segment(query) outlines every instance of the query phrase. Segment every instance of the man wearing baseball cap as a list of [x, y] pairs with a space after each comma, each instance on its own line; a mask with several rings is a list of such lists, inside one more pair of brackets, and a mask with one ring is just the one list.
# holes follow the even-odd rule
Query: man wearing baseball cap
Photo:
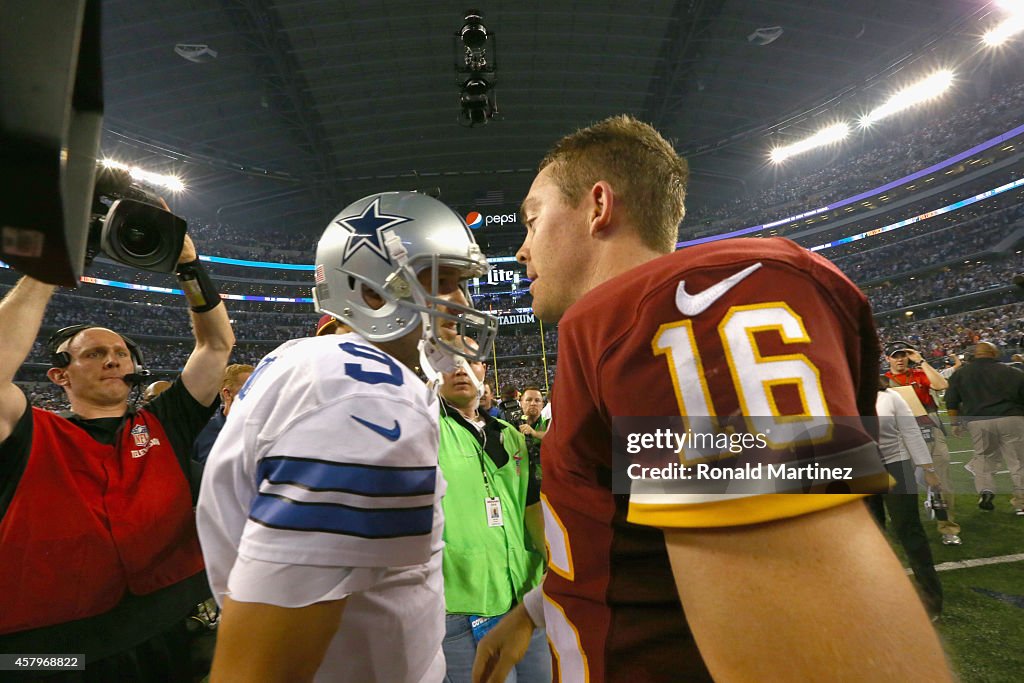
[[[917, 349], [905, 340], [896, 340], [886, 344], [884, 351], [889, 365], [889, 371], [884, 375], [889, 379], [890, 387], [912, 386], [927, 414], [919, 419], [924, 437], [930, 448], [932, 458], [940, 484], [941, 493], [948, 506], [947, 520], [936, 520], [943, 545], [961, 545], [960, 527], [954, 520], [954, 501], [953, 490], [949, 469], [949, 454], [945, 432], [938, 414], [938, 406], [931, 390], [941, 391], [948, 387], [948, 381], [924, 359]], [[911, 367], [912, 362], [919, 367]]]
[[350, 327], [339, 321], [329, 314], [324, 314], [319, 320], [317, 324], [314, 336], [318, 337], [331, 334], [344, 334], [352, 331]]

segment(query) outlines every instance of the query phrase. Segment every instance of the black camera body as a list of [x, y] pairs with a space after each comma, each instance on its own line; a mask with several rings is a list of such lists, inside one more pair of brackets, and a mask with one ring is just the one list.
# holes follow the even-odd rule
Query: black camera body
[[161, 207], [161, 199], [133, 181], [129, 173], [121, 169], [98, 166], [86, 250], [86, 264], [90, 262], [100, 251], [115, 261], [144, 270], [169, 273], [175, 271], [187, 229], [186, 221]]
[[516, 426], [523, 424], [525, 420], [522, 408], [520, 402], [515, 399], [508, 399], [501, 402], [498, 406], [500, 412], [504, 420]]

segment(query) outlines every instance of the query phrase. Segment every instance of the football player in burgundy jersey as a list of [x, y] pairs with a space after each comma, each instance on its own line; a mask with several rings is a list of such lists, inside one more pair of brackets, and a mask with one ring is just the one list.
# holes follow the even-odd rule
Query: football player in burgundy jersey
[[[669, 493], [612, 493], [612, 419], [627, 416], [683, 416], [689, 425], [714, 418], [838, 420], [838, 416], [874, 415], [879, 349], [869, 307], [863, 294], [832, 264], [785, 239], [737, 239], [673, 251], [682, 214], [688, 166], [653, 128], [626, 116], [612, 118], [563, 138], [544, 160], [520, 211], [528, 232], [517, 256], [527, 267], [536, 315], [545, 322], [560, 321], [558, 382], [551, 398], [556, 419], [544, 440], [542, 498], [550, 563], [542, 594], [533, 593], [479, 644], [474, 674], [477, 681], [503, 681], [512, 661], [523, 653], [535, 623], [545, 623], [559, 680], [572, 682], [702, 680], [951, 680], [942, 648], [903, 569], [856, 494], [765, 495], [758, 491], [721, 495], [695, 489]], [[865, 431], [845, 432], [841, 444], [832, 432], [814, 445], [823, 453], [876, 452]], [[773, 444], [780, 451], [803, 443]]]

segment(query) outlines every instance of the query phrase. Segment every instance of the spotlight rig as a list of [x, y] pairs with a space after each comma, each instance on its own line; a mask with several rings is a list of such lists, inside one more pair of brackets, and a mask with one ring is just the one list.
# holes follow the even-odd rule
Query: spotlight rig
[[454, 34], [454, 45], [456, 80], [460, 87], [460, 100], [461, 112], [458, 119], [461, 126], [472, 127], [485, 124], [498, 114], [494, 89], [496, 81], [496, 65], [494, 56], [496, 51], [496, 38], [494, 33], [487, 30], [478, 10], [472, 9], [466, 11], [462, 28]]

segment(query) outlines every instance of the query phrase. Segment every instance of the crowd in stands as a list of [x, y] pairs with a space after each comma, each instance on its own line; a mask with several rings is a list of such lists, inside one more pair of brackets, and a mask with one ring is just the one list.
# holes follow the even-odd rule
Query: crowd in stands
[[929, 273], [913, 279], [892, 280], [864, 289], [876, 314], [888, 311], [963, 295], [999, 289], [1010, 285], [1014, 274], [1020, 272], [1024, 266], [1024, 255], [1018, 253], [1010, 257], [971, 262]]
[[856, 155], [840, 154], [832, 163], [808, 173], [781, 178], [776, 184], [713, 208], [694, 210], [687, 220], [690, 232], [699, 224], [701, 233], [718, 233], [767, 222], [812, 209], [881, 185], [932, 165], [1021, 124], [1024, 107], [1024, 83], [1019, 83], [993, 93], [986, 101], [973, 102], [941, 118], [935, 117], [908, 133], [894, 138], [890, 128], [882, 128], [875, 143], [867, 139], [865, 151]]
[[555, 362], [550, 358], [547, 365], [548, 380], [547, 385], [544, 380], [544, 368], [539, 362], [534, 365], [518, 366], [505, 365], [499, 360], [496, 379], [493, 367], [488, 369], [487, 381], [491, 382], [493, 386], [498, 386], [494, 393], [500, 397], [502, 391], [509, 387], [513, 387], [519, 390], [529, 386], [537, 386], [546, 392], [546, 387], [553, 384], [555, 376]]
[[[919, 321], [900, 321], [879, 327], [879, 337], [883, 340], [906, 339], [918, 345], [926, 357], [935, 358], [967, 352], [979, 341], [990, 341], [998, 345], [1005, 361], [1011, 354], [1024, 351], [1024, 302]], [[553, 383], [555, 376], [555, 359], [552, 354], [556, 344], [556, 332], [546, 331], [548, 383], [544, 382], [544, 365], [538, 357], [525, 361], [505, 361], [500, 355], [520, 355], [528, 349], [539, 348], [539, 334], [501, 337], [499, 343], [503, 351], [499, 352], [496, 379], [492, 362], [488, 379], [499, 393], [510, 386], [521, 389], [532, 384], [543, 388]], [[179, 371], [192, 347], [184, 343], [151, 342], [143, 345], [148, 367], [158, 369]], [[61, 389], [45, 380], [40, 371], [28, 381], [19, 382], [34, 405], [51, 410], [63, 410], [68, 408]], [[265, 345], [251, 345], [239, 344], [231, 361], [256, 365], [269, 348]], [[29, 362], [45, 363], [46, 355], [42, 345], [37, 343]]]
[[[970, 102], [948, 114], [925, 110], [917, 114], [920, 125], [904, 135], [893, 136], [893, 127], [884, 125], [865, 133], [859, 154], [849, 147], [838, 153], [832, 162], [803, 174], [798, 166], [787, 174], [784, 167], [777, 169], [777, 180], [769, 187], [757, 187], [725, 204], [713, 207], [692, 206], [685, 224], [688, 233], [712, 234], [766, 222], [809, 210], [881, 185], [931, 165], [1020, 124], [1024, 101], [1024, 82], [998, 88], [987, 100]], [[249, 260], [294, 263], [313, 263], [317, 234], [289, 229], [268, 230], [255, 234], [246, 225], [189, 220], [189, 232], [200, 246], [200, 253]], [[217, 265], [217, 272], [240, 277], [254, 277], [251, 269]], [[302, 280], [308, 275], [300, 270], [273, 276], [282, 280]]]
[[1024, 226], [1024, 202], [1014, 206], [936, 231], [926, 232], [919, 236], [842, 257], [831, 250], [821, 252], [856, 282], [862, 283], [911, 271], [932, 265], [949, 263], [965, 256], [982, 253], [992, 249], [1009, 234], [1011, 226]]
[[504, 311], [525, 308], [530, 308], [532, 304], [532, 298], [527, 289], [516, 292], [494, 293], [487, 294], [480, 297], [474, 297], [477, 306], [484, 310]]
[[[535, 328], [528, 328], [528, 332], [516, 335], [500, 335], [495, 342], [496, 356], [501, 357], [528, 355], [540, 355], [542, 351], [540, 337]], [[553, 329], [545, 329], [543, 352], [550, 355], [557, 354], [557, 332]]]
[[200, 221], [189, 221], [188, 233], [193, 236], [197, 244], [201, 245], [200, 253], [240, 259], [277, 262], [284, 261], [295, 263], [313, 263], [316, 243], [319, 237], [319, 229], [317, 234], [304, 233], [291, 230], [279, 230], [267, 231], [254, 235], [251, 230], [224, 223], [211, 224]]
[[[943, 227], [921, 223], [880, 237], [877, 241], [858, 242], [822, 252], [865, 289], [877, 314], [967, 294], [1005, 289], [1014, 274], [1024, 271], [1021, 253], [989, 254], [993, 247], [1024, 223], [1024, 202], [1009, 192], [989, 205], [977, 204], [980, 214]], [[918, 170], [1023, 122], [1024, 82], [997, 92], [988, 101], [974, 104], [895, 139], [883, 134], [855, 157], [842, 156], [833, 163], [808, 174], [786, 178], [753, 196], [746, 196], [712, 210], [697, 210], [689, 217], [716, 233], [778, 218], [854, 194]], [[47, 310], [44, 327], [49, 330], [86, 321], [142, 338], [148, 368], [178, 372], [192, 348], [187, 341], [189, 318], [182, 298], [87, 284], [74, 293], [58, 292]], [[964, 349], [981, 338], [1018, 351], [1023, 345], [1022, 304], [1010, 304], [962, 314], [938, 304], [916, 312], [918, 318], [886, 320], [880, 336], [914, 339], [933, 356]], [[317, 316], [311, 305], [233, 301], [227, 302], [239, 343], [233, 362], [256, 364], [276, 343], [311, 334]], [[289, 263], [312, 263], [316, 237], [284, 229], [257, 235], [237, 226], [192, 222], [189, 229], [204, 253], [244, 259]], [[542, 346], [535, 326], [510, 327], [496, 342], [498, 386], [547, 385], [553, 379], [558, 331], [546, 328], [543, 349], [548, 359], [548, 383], [540, 359]], [[308, 272], [211, 264], [211, 273], [229, 278], [307, 283]], [[294, 284], [269, 285], [219, 279], [221, 292], [306, 298], [310, 294]], [[529, 291], [493, 291], [475, 299], [480, 308], [499, 312], [531, 306]], [[167, 275], [124, 270], [120, 265], [100, 264], [98, 276], [173, 287]], [[63, 408], [63, 394], [37, 373], [26, 386], [35, 405]], [[28, 362], [47, 365], [49, 355], [38, 341]], [[175, 337], [184, 341], [157, 341], [146, 337]], [[1000, 300], [1015, 301], [1014, 290]], [[0, 284], [0, 297], [10, 287]]]
[[49, 381], [31, 381], [27, 382], [16, 382], [23, 390], [31, 405], [36, 407], [55, 412], [65, 411], [69, 408], [63, 389]]
[[878, 328], [879, 337], [884, 341], [904, 339], [916, 344], [924, 356], [936, 358], [947, 355], [969, 352], [974, 344], [980, 341], [988, 341], [997, 345], [1002, 353], [1002, 360], [1008, 360], [1010, 355], [1024, 350], [1024, 303], [1016, 303], [919, 321], [900, 321]]
[[[1010, 233], [1009, 227], [1024, 219], [1024, 204], [1017, 204], [941, 230], [836, 259], [836, 263], [857, 282], [862, 284], [878, 314], [977, 292], [1006, 290], [1014, 273], [1024, 272], [1024, 258], [1020, 253], [990, 254], [965, 263], [962, 257], [985, 252]], [[142, 339], [147, 352], [148, 367], [178, 370], [191, 348], [190, 342], [157, 343], [147, 337], [170, 337], [183, 339], [188, 336], [189, 316], [180, 297], [144, 295], [163, 304], [124, 301], [125, 291], [89, 285], [73, 293], [57, 292], [44, 317], [44, 328], [50, 330], [84, 321], [109, 327]], [[310, 335], [317, 316], [310, 305], [279, 305], [279, 310], [268, 312], [243, 311], [242, 302], [229, 301], [229, 310], [239, 343], [262, 342], [239, 347], [251, 350], [235, 362], [256, 362], [275, 345], [292, 338]], [[499, 359], [523, 356], [539, 357], [542, 349], [536, 326], [509, 327], [496, 341], [495, 354]], [[557, 353], [557, 330], [546, 327], [543, 351], [553, 360]], [[500, 303], [529, 307], [529, 292], [521, 296], [508, 294]], [[543, 379], [541, 371], [510, 366], [512, 372], [532, 378], [534, 384]], [[39, 343], [29, 362], [47, 363], [47, 353]], [[107, 299], [91, 296], [99, 290], [111, 290], [116, 297]], [[933, 316], [955, 311], [932, 307], [923, 314]], [[897, 276], [935, 265], [932, 271], [917, 272], [913, 278]], [[480, 308], [494, 307], [494, 301], [477, 300]], [[1011, 290], [1003, 300], [1014, 301]], [[995, 299], [975, 305], [995, 304]], [[0, 296], [8, 289], [0, 284]], [[134, 291], [132, 298], [145, 298]], [[885, 281], [865, 285], [885, 277]]]
[[[293, 282], [301, 286], [312, 287], [313, 279], [313, 270], [308, 270], [273, 268], [263, 268], [252, 266], [231, 265], [207, 262], [206, 266], [211, 275], [216, 278], [239, 278], [249, 280], [268, 280]], [[293, 260], [275, 259], [272, 263], [305, 264], [299, 260]]]
[[[43, 328], [57, 328], [84, 322], [111, 327], [131, 336], [156, 336], [179, 337], [189, 336], [190, 319], [182, 297], [164, 297], [166, 305], [159, 305], [98, 298], [58, 292], [50, 302], [43, 320]], [[234, 302], [230, 302], [229, 312], [238, 338], [244, 340], [266, 340], [280, 342], [292, 338], [311, 334], [319, 316], [308, 306], [303, 307], [293, 306], [287, 312], [251, 312], [235, 310]], [[6, 294], [8, 288], [0, 285], [0, 296]]]
[[[1002, 361], [1008, 361], [1012, 354], [1024, 352], [1024, 303], [1016, 303], [975, 311], [971, 311], [927, 320], [907, 322], [903, 320], [878, 329], [880, 340], [905, 339], [917, 344], [927, 358], [940, 359], [951, 354], [969, 354], [978, 341], [990, 341], [999, 347]], [[499, 359], [498, 369], [499, 391], [511, 385], [519, 389], [532, 385], [544, 387], [544, 370], [539, 364], [533, 365], [505, 367]], [[549, 358], [548, 369], [549, 384], [555, 379], [554, 364]], [[493, 371], [488, 380], [494, 382]]]

